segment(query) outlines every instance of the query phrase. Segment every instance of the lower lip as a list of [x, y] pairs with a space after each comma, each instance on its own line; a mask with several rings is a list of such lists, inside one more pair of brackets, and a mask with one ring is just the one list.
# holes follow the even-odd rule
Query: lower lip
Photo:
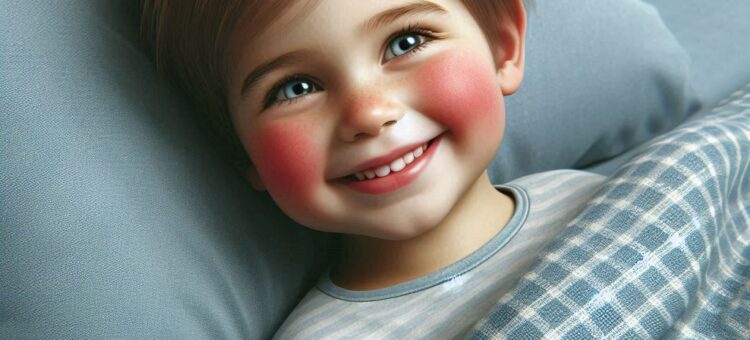
[[438, 136], [428, 147], [422, 155], [409, 164], [402, 170], [398, 172], [392, 172], [386, 176], [362, 181], [345, 178], [339, 180], [346, 186], [351, 189], [358, 192], [375, 195], [383, 194], [395, 191], [408, 185], [414, 181], [424, 170], [428, 165], [438, 146], [442, 136]]

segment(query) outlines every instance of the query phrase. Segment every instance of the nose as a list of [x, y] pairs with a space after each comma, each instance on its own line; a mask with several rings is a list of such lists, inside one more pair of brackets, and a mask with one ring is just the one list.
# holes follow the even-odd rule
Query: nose
[[396, 124], [404, 115], [404, 111], [399, 105], [376, 94], [365, 94], [351, 98], [343, 108], [341, 119], [338, 129], [339, 136], [343, 141], [352, 142], [370, 136], [377, 136], [391, 126]]

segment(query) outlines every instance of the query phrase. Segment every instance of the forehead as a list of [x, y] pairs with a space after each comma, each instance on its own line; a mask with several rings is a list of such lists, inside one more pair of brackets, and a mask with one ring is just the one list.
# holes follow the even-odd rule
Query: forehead
[[277, 49], [291, 46], [314, 45], [315, 40], [323, 40], [340, 34], [365, 33], [356, 31], [373, 25], [363, 25], [375, 15], [389, 10], [408, 6], [421, 8], [423, 13], [431, 12], [424, 9], [429, 6], [443, 8], [448, 12], [452, 12], [456, 5], [460, 6], [460, 0], [373, 0], [369, 1], [359, 0], [284, 0], [282, 1], [260, 1], [258, 6], [251, 5], [244, 9], [244, 13], [233, 34], [232, 45], [233, 55], [246, 61], [244, 54], [251, 52], [255, 58], [263, 59], [282, 52]]

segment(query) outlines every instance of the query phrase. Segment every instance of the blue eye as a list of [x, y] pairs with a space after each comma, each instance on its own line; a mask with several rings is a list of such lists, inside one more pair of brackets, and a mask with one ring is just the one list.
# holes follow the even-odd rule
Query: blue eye
[[268, 104], [272, 104], [276, 102], [281, 102], [291, 100], [320, 90], [319, 86], [315, 83], [307, 79], [301, 78], [296, 78], [285, 81], [283, 81], [280, 86], [276, 88], [276, 92], [269, 98]]
[[385, 59], [388, 60], [393, 57], [397, 57], [405, 54], [417, 48], [426, 42], [427, 38], [423, 35], [414, 33], [407, 34], [401, 35], [395, 38], [390, 42], [386, 51], [386, 55]]

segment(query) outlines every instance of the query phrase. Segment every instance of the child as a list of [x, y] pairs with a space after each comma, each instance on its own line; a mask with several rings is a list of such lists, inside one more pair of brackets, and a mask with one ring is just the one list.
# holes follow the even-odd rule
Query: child
[[377, 338], [452, 337], [464, 335], [523, 272], [535, 255], [581, 207], [603, 177], [571, 171], [538, 174], [504, 185], [492, 186], [485, 170], [502, 142], [505, 122], [504, 97], [519, 89], [524, 71], [525, 8], [521, 0], [255, 1], [149, 1], [144, 2], [142, 27], [159, 70], [166, 73], [193, 98], [219, 132], [235, 149], [235, 162], [256, 190], [266, 190], [287, 216], [312, 229], [342, 234], [342, 253], [275, 334], [280, 338], [362, 337], [366, 335]]

